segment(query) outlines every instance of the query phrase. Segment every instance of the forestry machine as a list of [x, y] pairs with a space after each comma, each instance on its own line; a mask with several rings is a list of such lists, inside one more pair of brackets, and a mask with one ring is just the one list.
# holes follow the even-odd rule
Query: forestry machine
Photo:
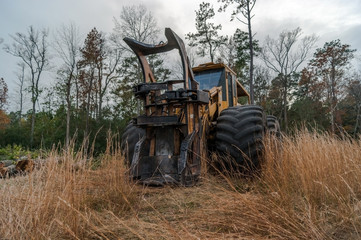
[[[272, 116], [266, 117], [261, 107], [253, 105], [240, 105], [237, 100], [241, 97], [249, 98], [249, 94], [236, 78], [235, 72], [223, 63], [207, 63], [191, 69], [183, 41], [169, 28], [165, 28], [165, 35], [168, 42], [155, 45], [147, 44], [128, 38], [123, 39], [138, 57], [143, 74], [143, 82], [135, 86], [133, 90], [136, 97], [143, 101], [143, 112], [128, 125], [123, 133], [121, 145], [127, 162], [130, 167], [130, 173], [132, 178], [144, 184], [152, 185], [177, 184], [186, 186], [193, 185], [200, 175], [202, 162], [206, 160], [208, 151], [215, 151], [220, 154], [226, 154], [239, 166], [251, 165], [253, 169], [259, 167], [263, 149], [263, 136], [268, 127], [270, 131], [279, 132], [279, 122]], [[181, 58], [183, 73], [183, 79], [168, 80], [163, 82], [156, 79], [147, 60], [147, 56], [167, 52], [177, 48]]]

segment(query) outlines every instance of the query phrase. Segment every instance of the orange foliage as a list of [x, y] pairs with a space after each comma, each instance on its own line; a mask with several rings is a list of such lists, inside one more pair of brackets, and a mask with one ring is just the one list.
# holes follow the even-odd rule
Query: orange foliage
[[10, 122], [10, 120], [4, 111], [0, 110], [0, 130], [4, 129]]

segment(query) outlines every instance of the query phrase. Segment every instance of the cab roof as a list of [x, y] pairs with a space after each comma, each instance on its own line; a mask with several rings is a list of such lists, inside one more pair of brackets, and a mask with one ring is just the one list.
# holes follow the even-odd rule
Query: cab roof
[[215, 69], [226, 68], [227, 71], [232, 73], [232, 74], [236, 76], [236, 74], [233, 70], [223, 63], [217, 63], [209, 62], [207, 63], [201, 64], [196, 67], [192, 68], [193, 72], [201, 72], [206, 70]]
[[[201, 64], [196, 67], [192, 68], [192, 69], [194, 73], [201, 72], [208, 70], [215, 69], [221, 69], [225, 68], [228, 73], [229, 71], [232, 75], [236, 76], [236, 73], [229, 67], [223, 63], [217, 63], [209, 62], [207, 63]], [[237, 95], [238, 97], [247, 96], [248, 98], [250, 97], [248, 92], [238, 80], [236, 81], [237, 85]]]

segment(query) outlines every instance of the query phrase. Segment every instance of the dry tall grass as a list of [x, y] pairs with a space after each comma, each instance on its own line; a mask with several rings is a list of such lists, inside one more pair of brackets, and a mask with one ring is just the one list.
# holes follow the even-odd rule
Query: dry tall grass
[[300, 132], [296, 138], [283, 137], [281, 146], [270, 139], [266, 144], [266, 160], [261, 174], [253, 179], [229, 178], [229, 174], [214, 176], [209, 174], [203, 177], [199, 185], [188, 188], [173, 187], [157, 188], [146, 188], [130, 183], [119, 152], [109, 150], [101, 157], [102, 165], [94, 170], [86, 162], [81, 153], [66, 151], [60, 154], [54, 150], [43, 167], [24, 177], [0, 180], [0, 239], [213, 239], [232, 238], [257, 239], [360, 239], [361, 223], [361, 191], [360, 187], [361, 169], [361, 142], [353, 140], [340, 140], [329, 136]]
[[[96, 170], [92, 170], [92, 166], [84, 158], [82, 152], [76, 153], [70, 150], [62, 153], [53, 151], [41, 168], [24, 177], [18, 177], [11, 179], [1, 180], [0, 189], [0, 239], [38, 239], [53, 238], [57, 239], [70, 238], [81, 239], [95, 237], [102, 237], [102, 232], [106, 232], [107, 226], [96, 226], [97, 213], [104, 210], [111, 211], [119, 215], [129, 211], [137, 200], [137, 196], [133, 194], [132, 185], [128, 183], [125, 169], [118, 151], [110, 156], [109, 151], [102, 157], [103, 166]], [[101, 232], [96, 229], [103, 229]]]

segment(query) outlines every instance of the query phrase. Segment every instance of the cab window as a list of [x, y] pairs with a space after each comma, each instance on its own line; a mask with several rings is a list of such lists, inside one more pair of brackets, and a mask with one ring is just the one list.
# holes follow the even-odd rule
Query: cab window
[[194, 73], [195, 79], [199, 84], [199, 88], [202, 90], [209, 90], [214, 87], [222, 85], [221, 81], [224, 77], [224, 69], [210, 69], [212, 70], [201, 71], [203, 72], [198, 72]]

